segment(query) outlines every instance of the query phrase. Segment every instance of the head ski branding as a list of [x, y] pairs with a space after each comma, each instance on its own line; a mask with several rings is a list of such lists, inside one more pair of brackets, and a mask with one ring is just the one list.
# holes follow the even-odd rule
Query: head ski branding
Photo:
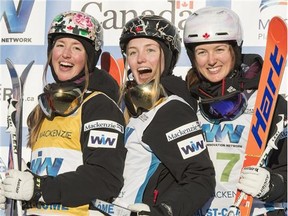
[[[266, 131], [268, 119], [273, 116], [273, 112], [271, 112], [272, 104], [273, 104], [273, 100], [277, 100], [277, 97], [273, 97], [272, 94], [275, 96], [277, 83], [281, 82], [280, 74], [283, 66], [283, 61], [284, 59], [282, 55], [279, 57], [278, 48], [276, 44], [275, 46], [274, 51], [275, 52], [270, 54], [270, 60], [271, 66], [266, 84], [263, 97], [261, 103], [260, 110], [258, 107], [256, 110], [256, 114], [257, 120], [256, 124], [253, 124], [251, 129], [254, 137], [260, 149], [262, 148], [263, 140], [262, 142], [263, 136], [259, 136], [259, 132], [260, 126], [264, 132], [265, 131]], [[277, 62], [277, 59], [279, 59], [279, 62]]]
[[[258, 87], [258, 91], [253, 114], [248, 137], [245, 153], [245, 158], [243, 163], [243, 167], [251, 166], [254, 165], [261, 166], [260, 162], [265, 153], [270, 149], [269, 142], [267, 147], [268, 137], [273, 118], [280, 87], [285, 68], [287, 53], [287, 26], [284, 20], [280, 17], [274, 16], [269, 23], [264, 61], [262, 69], [261, 76]], [[249, 216], [252, 207], [253, 197], [241, 191], [237, 190], [234, 204], [229, 209], [227, 215], [239, 216], [239, 212], [243, 216]]]

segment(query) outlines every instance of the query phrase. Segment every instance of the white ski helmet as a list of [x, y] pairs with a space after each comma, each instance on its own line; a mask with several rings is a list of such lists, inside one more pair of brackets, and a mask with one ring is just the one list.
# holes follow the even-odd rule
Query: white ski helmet
[[238, 46], [242, 45], [243, 38], [243, 34], [240, 20], [237, 14], [231, 10], [227, 8], [223, 7], [206, 7], [196, 11], [191, 15], [187, 19], [185, 23], [184, 30], [184, 36], [183, 36], [185, 47], [187, 44], [202, 43], [208, 42], [227, 41], [236, 41]]
[[235, 55], [235, 63], [234, 68], [237, 69], [241, 64], [241, 58], [243, 37], [243, 33], [241, 23], [239, 17], [236, 13], [229, 9], [224, 7], [206, 7], [196, 11], [188, 17], [185, 23], [183, 35], [184, 43], [187, 53], [193, 67], [195, 61], [194, 50], [197, 45], [205, 43], [218, 42], [227, 42], [231, 44], [233, 48]]

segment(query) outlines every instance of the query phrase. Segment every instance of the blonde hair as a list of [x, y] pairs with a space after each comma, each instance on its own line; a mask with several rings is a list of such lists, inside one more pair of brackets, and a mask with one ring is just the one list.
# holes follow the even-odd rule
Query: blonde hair
[[[162, 70], [161, 65], [161, 60], [163, 53], [163, 51], [159, 43], [160, 55], [160, 60], [158, 66], [158, 70], [155, 77], [151, 78], [155, 80], [152, 87], [152, 90], [160, 94], [161, 90], [160, 84], [161, 70]], [[120, 87], [120, 96], [118, 101], [118, 105], [121, 106], [122, 102], [123, 102], [124, 96], [126, 89], [126, 85], [128, 74], [128, 70], [129, 72], [127, 57], [125, 57], [123, 78], [124, 77], [126, 77], [126, 79], [124, 83]], [[125, 107], [123, 112], [126, 124], [127, 124], [131, 116], [129, 112], [126, 107]], [[156, 105], [159, 98], [157, 97], [153, 97], [152, 99], [152, 103]], [[150, 82], [151, 80], [147, 81]]]
[[[36, 143], [39, 132], [43, 121], [45, 117], [45, 115], [42, 110], [39, 104], [30, 112], [30, 113], [27, 118], [28, 133], [27, 140], [27, 147], [32, 148], [35, 143]], [[42, 82], [45, 86], [47, 82], [46, 78], [49, 64], [52, 58], [52, 52], [50, 51], [48, 55], [48, 58], [44, 68], [44, 70], [42, 78]]]

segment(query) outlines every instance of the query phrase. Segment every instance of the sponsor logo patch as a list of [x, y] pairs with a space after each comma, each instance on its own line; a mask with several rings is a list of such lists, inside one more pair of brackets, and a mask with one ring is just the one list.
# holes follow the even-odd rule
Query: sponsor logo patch
[[116, 148], [117, 141], [118, 137], [118, 134], [116, 133], [111, 132], [94, 130], [90, 130], [89, 140], [88, 143], [88, 147], [97, 148]]
[[199, 135], [186, 139], [177, 143], [178, 147], [183, 158], [184, 159], [186, 159], [194, 156], [197, 155], [207, 148], [204, 142], [202, 134], [199, 134]]
[[84, 131], [88, 131], [93, 129], [104, 128], [108, 128], [116, 130], [122, 133], [124, 133], [124, 129], [123, 125], [120, 124], [114, 121], [106, 120], [95, 120], [97, 121], [92, 121], [85, 124], [84, 127]]
[[198, 121], [194, 121], [196, 122], [191, 122], [166, 133], [166, 137], [168, 141], [169, 142], [186, 135], [192, 133], [196, 131], [201, 130], [201, 129], [200, 125]]

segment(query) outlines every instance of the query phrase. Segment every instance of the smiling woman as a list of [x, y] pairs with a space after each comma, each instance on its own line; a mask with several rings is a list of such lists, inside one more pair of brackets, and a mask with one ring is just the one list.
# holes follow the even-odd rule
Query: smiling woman
[[75, 39], [71, 38], [64, 38], [60, 37], [59, 39], [55, 38], [55, 44], [52, 50], [52, 65], [55, 71], [55, 73], [57, 77], [60, 81], [66, 81], [71, 79], [79, 74], [85, 66], [86, 62], [87, 62], [86, 55], [86, 51], [84, 47], [81, 42]]
[[[114, 203], [136, 212], [140, 215], [161, 215], [190, 216], [206, 202], [213, 194], [215, 182], [214, 170], [203, 139], [201, 128], [198, 122], [192, 100], [187, 99], [188, 91], [183, 80], [171, 74], [179, 57], [181, 46], [181, 40], [177, 29], [171, 22], [160, 16], [154, 15], [138, 16], [127, 22], [120, 37], [120, 47], [128, 69], [126, 73], [128, 79], [122, 88], [122, 92], [128, 123], [125, 130], [127, 155], [125, 160], [124, 177], [124, 185]], [[177, 136], [172, 135], [180, 131], [190, 131]]]
[[[285, 210], [287, 199], [287, 134], [280, 139], [271, 139], [279, 149], [271, 154], [265, 162], [266, 167], [256, 166], [249, 166], [242, 169], [243, 161], [249, 163], [245, 153], [248, 145], [250, 145], [249, 133], [255, 131], [262, 130], [267, 132], [265, 123], [269, 115], [266, 108], [265, 122], [262, 118], [262, 114], [255, 104], [258, 93], [259, 78], [261, 74], [263, 60], [257, 53], [242, 54], [243, 33], [241, 22], [237, 14], [229, 8], [221, 7], [206, 7], [196, 10], [186, 21], [183, 34], [185, 47], [192, 66], [187, 74], [186, 79], [192, 97], [198, 100], [199, 108], [197, 114], [199, 119], [202, 123], [202, 128], [206, 138], [209, 154], [214, 164], [216, 173], [216, 192], [230, 195], [233, 190], [232, 196], [214, 196], [200, 209], [197, 215], [220, 215], [226, 214], [228, 207], [234, 204], [236, 191], [240, 190], [255, 197], [252, 206], [250, 200], [251, 213], [246, 215], [286, 215]], [[287, 120], [287, 102], [280, 94], [277, 99], [276, 107], [269, 134], [270, 138], [274, 131], [282, 132], [276, 124], [284, 124], [282, 117]], [[254, 117], [259, 120], [256, 125], [250, 126]], [[252, 119], [253, 110], [257, 113]], [[266, 104], [271, 104], [266, 99]], [[253, 163], [257, 160], [253, 157]], [[263, 103], [258, 103], [264, 107]]]
[[201, 44], [195, 48], [195, 61], [199, 71], [203, 76], [211, 82], [215, 83], [220, 81], [227, 76], [231, 68], [233, 67], [234, 63], [234, 54], [233, 50], [229, 44], [216, 43], [214, 44]]

